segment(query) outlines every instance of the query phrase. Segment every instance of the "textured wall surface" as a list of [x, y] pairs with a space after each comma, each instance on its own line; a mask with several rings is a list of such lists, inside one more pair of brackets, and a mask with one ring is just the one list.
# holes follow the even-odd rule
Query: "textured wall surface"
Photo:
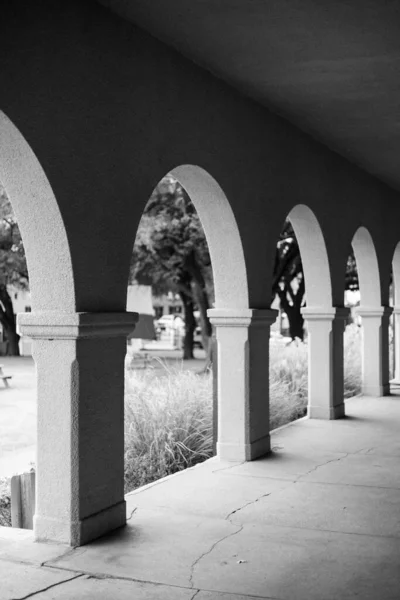
[[[268, 111], [255, 104], [137, 28], [90, 0], [65, 2], [7, 0], [2, 5], [2, 33], [0, 41], [0, 66], [2, 77], [0, 108], [26, 140], [25, 154], [33, 150], [28, 174], [18, 157], [10, 155], [10, 128], [3, 134], [5, 118], [1, 119], [2, 139], [0, 174], [16, 209], [27, 248], [33, 288], [33, 308], [37, 310], [117, 311], [125, 309], [127, 276], [131, 251], [142, 210], [154, 186], [164, 174], [183, 165], [197, 165], [217, 183], [215, 195], [191, 194], [207, 229], [222, 306], [268, 307], [275, 245], [285, 217], [297, 204], [307, 205], [322, 228], [332, 280], [332, 300], [337, 306], [343, 302], [344, 271], [351, 240], [360, 225], [369, 231], [377, 252], [382, 282], [382, 302], [387, 302], [391, 260], [399, 235], [400, 204], [398, 194]], [[305, 223], [305, 239], [316, 239]], [[316, 242], [315, 253], [321, 252]]]

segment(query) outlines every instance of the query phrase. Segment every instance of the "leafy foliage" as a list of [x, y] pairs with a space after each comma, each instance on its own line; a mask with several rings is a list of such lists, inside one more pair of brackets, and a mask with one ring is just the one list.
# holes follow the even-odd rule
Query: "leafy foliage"
[[131, 282], [135, 280], [141, 284], [152, 284], [154, 293], [161, 294], [170, 291], [180, 294], [185, 310], [185, 351], [184, 358], [192, 358], [193, 334], [196, 323], [193, 314], [195, 304], [199, 308], [204, 342], [204, 347], [208, 347], [208, 339], [211, 335], [211, 327], [207, 314], [213, 292], [211, 262], [207, 244], [200, 220], [187, 193], [177, 181], [168, 175], [156, 187], [146, 207], [138, 229], [132, 258], [130, 278]]
[[0, 185], [0, 321], [6, 333], [9, 343], [8, 350], [9, 354], [19, 355], [18, 343], [19, 337], [16, 332], [16, 322], [12, 302], [7, 289], [9, 285], [22, 289], [28, 289], [28, 274], [25, 253], [19, 228], [9, 200], [5, 190]]

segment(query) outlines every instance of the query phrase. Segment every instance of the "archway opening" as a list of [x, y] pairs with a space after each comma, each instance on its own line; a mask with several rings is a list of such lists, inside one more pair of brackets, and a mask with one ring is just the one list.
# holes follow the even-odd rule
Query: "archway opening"
[[[307, 324], [303, 317], [303, 310], [320, 315], [332, 310], [330, 271], [325, 243], [320, 226], [313, 212], [306, 205], [296, 205], [288, 215], [278, 241], [274, 268], [273, 303], [280, 311], [280, 323], [287, 321], [288, 330], [271, 334], [270, 365], [270, 384], [271, 429], [307, 414], [307, 408], [310, 404], [310, 391], [311, 369], [313, 365], [313, 358], [311, 354]], [[289, 333], [287, 340], [281, 333]]]
[[290, 220], [286, 219], [277, 242], [272, 287], [272, 308], [278, 309], [278, 317], [275, 323], [271, 326], [270, 341], [270, 428], [274, 429], [306, 415], [307, 411], [308, 383], [308, 356], [306, 339], [307, 335], [302, 310], [306, 303], [306, 285], [300, 248], [294, 229]]
[[362, 346], [361, 342], [362, 334], [361, 330], [362, 324], [361, 317], [357, 314], [357, 310], [360, 306], [361, 298], [359, 281], [356, 257], [353, 248], [351, 247], [347, 258], [345, 278], [344, 306], [349, 309], [350, 313], [346, 323], [344, 337], [344, 394], [346, 399], [361, 393], [361, 356]]
[[[234, 217], [224, 193], [215, 181], [204, 170], [191, 166], [183, 166], [174, 170], [160, 180], [145, 207], [137, 232], [132, 258], [128, 289], [128, 310], [138, 311], [140, 315], [138, 325], [129, 342], [126, 365], [125, 487], [127, 491], [201, 462], [214, 454], [217, 434], [217, 397], [216, 344], [207, 310], [213, 308], [247, 307], [247, 282], [240, 239]], [[146, 296], [146, 307], [140, 303]]]
[[358, 274], [359, 296], [358, 321], [361, 333], [361, 350], [359, 354], [361, 359], [361, 383], [358, 387], [363, 394], [380, 396], [385, 394], [389, 384], [389, 362], [388, 347], [389, 321], [385, 315], [386, 308], [382, 307], [380, 275], [376, 251], [373, 240], [368, 230], [362, 226], [356, 232], [351, 242]]
[[393, 313], [391, 317], [389, 338], [390, 340], [390, 376], [394, 385], [400, 385], [400, 301], [400, 241], [396, 246], [393, 256], [392, 265], [392, 276], [390, 290], [390, 304], [393, 308]]
[[28, 270], [22, 238], [9, 196], [5, 187], [0, 183], [0, 392], [1, 396], [0, 409], [0, 526], [11, 526], [11, 498], [10, 479], [12, 475], [26, 472], [35, 466], [36, 440], [36, 373], [32, 357], [31, 340], [20, 334], [17, 322], [17, 313], [31, 312], [31, 301]]

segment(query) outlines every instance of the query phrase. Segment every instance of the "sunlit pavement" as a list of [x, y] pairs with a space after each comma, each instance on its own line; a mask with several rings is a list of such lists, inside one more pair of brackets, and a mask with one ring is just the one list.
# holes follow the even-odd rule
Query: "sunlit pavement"
[[0, 477], [7, 476], [29, 469], [30, 463], [35, 462], [36, 438], [36, 387], [35, 366], [32, 358], [24, 357], [0, 357], [0, 363], [4, 365], [3, 370], [5, 374], [12, 376], [7, 389], [0, 379]]

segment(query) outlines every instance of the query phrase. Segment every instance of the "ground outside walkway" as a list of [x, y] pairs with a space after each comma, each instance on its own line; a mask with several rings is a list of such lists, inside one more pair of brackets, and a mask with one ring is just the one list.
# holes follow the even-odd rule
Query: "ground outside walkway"
[[229, 464], [213, 459], [200, 466], [141, 489], [127, 496], [129, 522], [126, 528], [84, 547], [72, 550], [62, 546], [32, 543], [30, 531], [0, 529], [0, 600], [33, 597], [37, 600], [63, 599], [158, 600], [249, 600], [256, 598], [287, 600], [398, 600], [400, 596], [400, 395], [379, 399], [355, 398], [346, 403], [347, 418], [337, 421], [303, 420], [273, 433], [273, 457], [245, 464]]

